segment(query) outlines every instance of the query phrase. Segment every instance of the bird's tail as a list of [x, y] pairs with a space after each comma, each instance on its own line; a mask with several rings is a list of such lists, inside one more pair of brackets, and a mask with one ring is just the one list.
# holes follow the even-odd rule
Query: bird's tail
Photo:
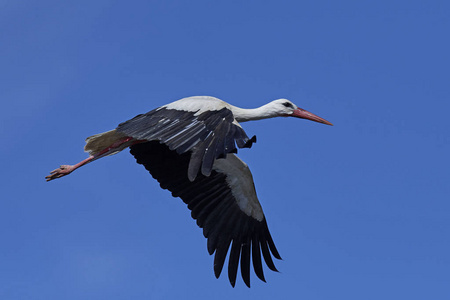
[[[91, 136], [85, 139], [86, 143], [84, 151], [89, 153], [90, 155], [94, 156], [122, 139], [126, 138], [126, 135], [122, 134], [114, 129], [114, 130], [109, 131]], [[124, 149], [119, 149], [122, 150]]]

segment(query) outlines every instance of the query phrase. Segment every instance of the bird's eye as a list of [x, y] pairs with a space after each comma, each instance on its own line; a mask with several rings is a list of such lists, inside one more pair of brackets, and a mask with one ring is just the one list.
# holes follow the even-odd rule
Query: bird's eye
[[288, 102], [284, 102], [283, 105], [286, 107], [293, 108], [293, 107], [292, 103]]

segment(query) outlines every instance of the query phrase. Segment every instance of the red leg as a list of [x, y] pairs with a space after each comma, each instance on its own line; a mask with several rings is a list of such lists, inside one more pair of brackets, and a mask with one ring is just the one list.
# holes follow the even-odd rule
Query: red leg
[[88, 163], [94, 159], [94, 156], [89, 156], [89, 157], [82, 161], [74, 165], [62, 165], [58, 168], [50, 172], [50, 175], [46, 176], [46, 181], [50, 181], [54, 179], [62, 177], [67, 175], [74, 171], [76, 169]]
[[92, 161], [103, 157], [112, 154], [116, 153], [134, 144], [138, 143], [143, 141], [137, 141], [130, 137], [126, 137], [114, 143], [110, 146], [99, 152], [94, 155], [90, 156], [82, 161], [74, 165], [62, 165], [58, 168], [50, 172], [50, 175], [46, 176], [46, 181], [50, 181], [67, 175], [82, 166]]

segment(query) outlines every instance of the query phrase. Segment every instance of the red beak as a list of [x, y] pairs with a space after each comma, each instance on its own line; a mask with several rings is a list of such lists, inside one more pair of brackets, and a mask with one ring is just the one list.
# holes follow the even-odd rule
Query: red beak
[[294, 110], [292, 115], [289, 116], [306, 119], [313, 121], [325, 124], [330, 125], [332, 126], [333, 124], [326, 120], [301, 108], [298, 108]]

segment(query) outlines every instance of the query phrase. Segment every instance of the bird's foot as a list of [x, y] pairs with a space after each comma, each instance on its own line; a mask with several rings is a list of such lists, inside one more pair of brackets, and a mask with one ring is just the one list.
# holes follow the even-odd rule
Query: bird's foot
[[46, 181], [49, 181], [65, 176], [69, 174], [80, 167], [100, 157], [89, 156], [89, 157], [78, 163], [74, 165], [62, 165], [57, 169], [54, 170], [50, 172], [50, 175], [46, 176]]
[[50, 181], [67, 175], [71, 173], [75, 168], [74, 166], [70, 165], [61, 165], [60, 167], [50, 172], [50, 175], [46, 176], [46, 181]]

